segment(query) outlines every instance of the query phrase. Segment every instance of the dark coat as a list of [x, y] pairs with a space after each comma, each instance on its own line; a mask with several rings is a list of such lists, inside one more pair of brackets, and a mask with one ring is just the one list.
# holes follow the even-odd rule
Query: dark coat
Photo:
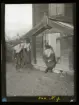
[[[53, 53], [48, 57], [45, 56], [47, 55], [43, 55], [43, 58], [47, 67], [55, 67], [56, 63], [56, 61], [55, 54]], [[50, 60], [50, 61], [49, 62], [49, 60]]]
[[31, 62], [31, 51], [26, 51], [28, 50], [24, 48], [23, 51], [24, 57], [23, 57], [25, 64], [30, 64]]

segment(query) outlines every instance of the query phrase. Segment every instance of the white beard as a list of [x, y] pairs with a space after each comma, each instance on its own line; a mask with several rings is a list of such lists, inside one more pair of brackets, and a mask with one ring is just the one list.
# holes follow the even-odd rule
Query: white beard
[[15, 46], [14, 49], [16, 52], [17, 53], [19, 53], [20, 52], [22, 48], [21, 44], [19, 44]]

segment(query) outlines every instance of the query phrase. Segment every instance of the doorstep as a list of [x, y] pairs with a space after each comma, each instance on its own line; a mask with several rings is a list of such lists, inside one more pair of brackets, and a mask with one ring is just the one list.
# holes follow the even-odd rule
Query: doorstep
[[[55, 68], [53, 70], [54, 73], [61, 73], [62, 70], [62, 73], [66, 74], [64, 73], [66, 73], [70, 75], [74, 75], [74, 70], [70, 70], [70, 69], [63, 65], [63, 66], [59, 64], [57, 64]], [[33, 64], [33, 65], [36, 70], [45, 71], [46, 67], [45, 65], [43, 66], [37, 64]]]

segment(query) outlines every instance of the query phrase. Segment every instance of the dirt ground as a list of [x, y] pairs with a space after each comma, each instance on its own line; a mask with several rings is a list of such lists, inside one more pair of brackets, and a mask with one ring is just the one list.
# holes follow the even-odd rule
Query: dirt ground
[[6, 70], [6, 81], [7, 87], [6, 85], [7, 89], [7, 96], [44, 96], [42, 95], [47, 96], [51, 96], [52, 94], [52, 96], [56, 95], [59, 96], [57, 95], [62, 96], [69, 96], [74, 95], [74, 76], [72, 76], [67, 74], [63, 74], [63, 76], [60, 74], [48, 72], [49, 73], [45, 73], [42, 71], [37, 70], [33, 69], [23, 69], [20, 71], [16, 71], [15, 67], [11, 63], [7, 63], [9, 64], [6, 64], [7, 69]]

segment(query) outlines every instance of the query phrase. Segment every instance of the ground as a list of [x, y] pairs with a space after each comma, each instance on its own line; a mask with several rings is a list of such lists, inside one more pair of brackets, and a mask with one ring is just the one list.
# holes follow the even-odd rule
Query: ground
[[6, 77], [7, 91], [7, 95], [10, 96], [38, 96], [36, 95], [41, 96], [39, 95], [43, 96], [41, 95], [47, 96], [51, 96], [52, 94], [52, 96], [56, 95], [69, 96], [74, 95], [74, 77], [73, 75], [63, 74], [63, 76], [60, 74], [48, 72], [49, 73], [44, 73], [44, 71], [42, 71], [34, 69], [21, 69], [20, 73], [18, 70], [17, 72], [13, 64], [9, 63], [5, 66], [7, 67]]

